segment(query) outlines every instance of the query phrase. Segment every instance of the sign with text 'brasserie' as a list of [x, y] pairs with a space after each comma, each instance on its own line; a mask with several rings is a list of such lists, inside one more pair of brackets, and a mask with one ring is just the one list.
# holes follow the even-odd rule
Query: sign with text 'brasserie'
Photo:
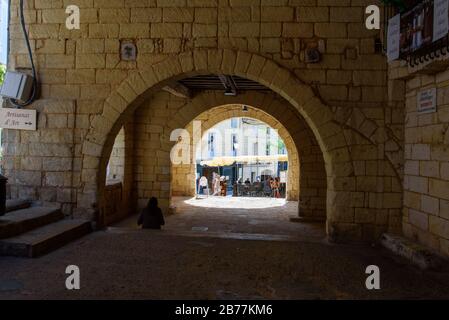
[[31, 130], [35, 131], [36, 129], [37, 118], [37, 114], [36, 110], [13, 109], [11, 108], [0, 108], [0, 127], [6, 129]]
[[431, 113], [436, 112], [436, 88], [431, 88], [431, 89], [420, 91], [418, 94], [417, 100], [418, 108], [418, 113], [422, 114], [425, 113]]

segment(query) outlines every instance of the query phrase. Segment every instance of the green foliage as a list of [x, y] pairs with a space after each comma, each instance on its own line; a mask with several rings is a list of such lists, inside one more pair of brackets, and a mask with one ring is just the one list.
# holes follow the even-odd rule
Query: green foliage
[[5, 73], [6, 73], [6, 66], [1, 64], [0, 65], [0, 86], [3, 82]]

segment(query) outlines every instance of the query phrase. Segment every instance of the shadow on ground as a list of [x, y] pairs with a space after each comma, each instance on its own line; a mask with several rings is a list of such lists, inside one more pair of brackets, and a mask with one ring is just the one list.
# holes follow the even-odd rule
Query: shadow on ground
[[[282, 210], [267, 212], [244, 209], [182, 209], [182, 214], [167, 218], [167, 229], [162, 231], [137, 230], [134, 225], [135, 217], [108, 230], [96, 232], [50, 254], [34, 260], [0, 257], [0, 298], [7, 299], [243, 299], [449, 299], [449, 272], [423, 272], [379, 248], [366, 245], [337, 245], [326, 242], [322, 225], [307, 225], [289, 222], [288, 218], [297, 203], [291, 203]], [[65, 288], [66, 267], [73, 264], [79, 266], [81, 273], [81, 290], [71, 292]], [[365, 288], [366, 267], [373, 264], [379, 266], [381, 273], [381, 290], [370, 291]], [[207, 231], [191, 231], [195, 227], [208, 227]], [[278, 220], [271, 219], [273, 214], [277, 214]]]

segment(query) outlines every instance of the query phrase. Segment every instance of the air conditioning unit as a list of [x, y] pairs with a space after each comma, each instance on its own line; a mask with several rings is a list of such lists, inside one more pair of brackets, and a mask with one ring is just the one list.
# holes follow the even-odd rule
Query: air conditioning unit
[[3, 84], [0, 91], [1, 96], [19, 101], [27, 101], [31, 94], [33, 86], [33, 81], [34, 81], [33, 77], [28, 75], [24, 73], [14, 72], [8, 71], [5, 75]]

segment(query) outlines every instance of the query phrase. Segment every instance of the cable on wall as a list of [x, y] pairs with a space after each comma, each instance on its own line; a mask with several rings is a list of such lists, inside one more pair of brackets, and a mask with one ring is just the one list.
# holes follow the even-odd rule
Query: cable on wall
[[29, 39], [25, 24], [24, 11], [24, 5], [23, 0], [20, 0], [19, 10], [20, 12], [20, 19], [22, 31], [24, 35], [29, 57], [32, 69], [33, 83], [32, 93], [30, 98], [26, 101], [21, 103], [14, 99], [9, 99], [11, 103], [15, 106], [19, 108], [27, 106], [31, 104], [36, 98], [38, 84], [37, 80], [37, 76], [35, 67], [31, 48]]

